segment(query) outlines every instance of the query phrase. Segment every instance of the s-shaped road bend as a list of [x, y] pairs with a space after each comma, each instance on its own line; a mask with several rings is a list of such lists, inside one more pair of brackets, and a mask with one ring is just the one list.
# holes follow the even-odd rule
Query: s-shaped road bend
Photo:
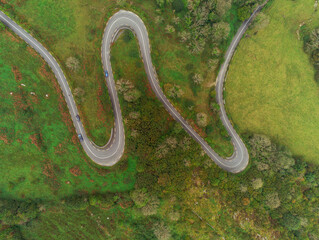
[[245, 21], [239, 29], [232, 42], [225, 56], [225, 61], [221, 67], [217, 80], [217, 100], [220, 106], [220, 116], [223, 123], [231, 138], [234, 148], [234, 153], [230, 158], [224, 159], [217, 154], [207, 143], [186, 121], [167, 99], [162, 90], [157, 79], [155, 69], [151, 60], [149, 39], [147, 30], [142, 20], [135, 14], [129, 11], [121, 10], [112, 16], [109, 20], [104, 31], [102, 43], [101, 54], [104, 71], [108, 71], [108, 77], [106, 77], [106, 81], [114, 113], [115, 122], [109, 142], [104, 146], [100, 147], [90, 141], [81, 122], [75, 118], [79, 114], [72, 94], [64, 73], [55, 59], [46, 48], [0, 10], [0, 20], [40, 54], [51, 68], [55, 75], [61, 88], [77, 133], [82, 135], [83, 139], [81, 143], [84, 150], [91, 159], [96, 163], [103, 166], [112, 166], [118, 162], [123, 155], [125, 144], [125, 135], [121, 111], [112, 71], [110, 59], [110, 48], [120, 30], [127, 29], [131, 30], [137, 37], [141, 54], [148, 79], [155, 94], [164, 105], [166, 109], [175, 120], [178, 121], [191, 137], [199, 143], [210, 158], [223, 169], [233, 173], [237, 173], [245, 169], [249, 161], [249, 155], [246, 147], [232, 126], [225, 112], [223, 96], [223, 85], [228, 66], [235, 49], [251, 21], [256, 14], [263, 6], [259, 6], [254, 12], [249, 19]]

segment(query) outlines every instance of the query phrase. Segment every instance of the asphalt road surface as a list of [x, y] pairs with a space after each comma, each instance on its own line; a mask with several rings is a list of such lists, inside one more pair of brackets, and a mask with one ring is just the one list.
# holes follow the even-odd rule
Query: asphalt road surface
[[231, 137], [234, 148], [234, 153], [230, 158], [224, 159], [218, 155], [196, 131], [192, 128], [167, 99], [159, 85], [156, 72], [151, 60], [148, 33], [142, 20], [134, 13], [127, 11], [121, 10], [112, 16], [109, 20], [104, 31], [102, 43], [101, 53], [104, 71], [107, 69], [109, 76], [105, 78], [113, 108], [115, 122], [109, 142], [104, 146], [100, 147], [95, 144], [89, 139], [81, 122], [75, 118], [79, 114], [72, 94], [64, 73], [55, 59], [46, 48], [0, 10], [0, 20], [40, 54], [52, 69], [59, 83], [71, 115], [72, 120], [77, 133], [82, 135], [84, 141], [80, 141], [84, 150], [91, 159], [96, 163], [103, 166], [112, 166], [118, 162], [123, 155], [125, 144], [125, 136], [122, 116], [112, 71], [110, 59], [110, 49], [111, 45], [116, 39], [118, 33], [124, 29], [128, 29], [132, 31], [138, 39], [140, 51], [142, 56], [146, 73], [151, 86], [155, 94], [164, 105], [166, 109], [175, 120], [178, 121], [191, 137], [199, 143], [210, 158], [223, 169], [233, 173], [237, 173], [245, 169], [249, 161], [249, 155], [246, 147], [232, 126], [225, 112], [223, 96], [223, 85], [228, 66], [235, 49], [251, 21], [256, 14], [263, 7], [261, 6], [254, 11], [250, 18], [242, 24], [232, 42], [226, 54], [225, 61], [221, 67], [217, 80], [217, 100], [220, 106], [220, 116], [223, 124]]

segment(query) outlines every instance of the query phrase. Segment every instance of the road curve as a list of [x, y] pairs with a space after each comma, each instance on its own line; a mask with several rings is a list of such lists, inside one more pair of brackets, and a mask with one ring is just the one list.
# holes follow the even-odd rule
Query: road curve
[[77, 134], [82, 134], [84, 141], [80, 141], [84, 150], [91, 159], [96, 163], [103, 166], [112, 166], [118, 162], [123, 155], [125, 144], [125, 135], [121, 111], [112, 71], [110, 59], [110, 48], [120, 30], [127, 29], [131, 30], [137, 38], [146, 73], [151, 86], [155, 94], [164, 105], [166, 109], [175, 120], [179, 122], [186, 131], [199, 143], [210, 158], [218, 165], [225, 170], [233, 173], [237, 173], [245, 169], [249, 161], [249, 154], [244, 144], [232, 126], [225, 112], [223, 96], [223, 85], [228, 66], [235, 49], [252, 19], [262, 6], [261, 6], [254, 11], [250, 18], [242, 24], [231, 44], [226, 54], [225, 61], [221, 67], [217, 80], [217, 100], [220, 106], [220, 117], [232, 140], [234, 147], [234, 153], [230, 158], [224, 159], [218, 155], [196, 131], [192, 128], [167, 99], [159, 85], [156, 72], [151, 60], [149, 39], [147, 30], [142, 20], [134, 13], [127, 11], [121, 10], [112, 16], [109, 20], [104, 31], [102, 43], [101, 53], [104, 71], [108, 70], [109, 76], [105, 78], [113, 108], [114, 114], [114, 127], [109, 142], [104, 146], [100, 147], [90, 141], [81, 122], [77, 121], [76, 117], [79, 113], [69, 86], [64, 74], [58, 63], [46, 48], [0, 10], [0, 20], [40, 54], [51, 68], [55, 75], [61, 88], [72, 118]]

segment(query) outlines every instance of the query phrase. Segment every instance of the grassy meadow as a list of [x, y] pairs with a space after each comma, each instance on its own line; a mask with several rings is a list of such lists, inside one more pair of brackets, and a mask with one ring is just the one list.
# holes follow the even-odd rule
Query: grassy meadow
[[130, 189], [134, 186], [134, 178], [136, 162], [136, 158], [128, 157], [116, 167], [111, 169], [102, 168], [95, 166], [83, 151], [79, 143], [58, 83], [45, 62], [29, 47], [21, 40], [5, 29], [0, 34], [0, 80], [1, 86], [0, 98], [1, 104], [0, 111], [2, 116], [0, 122], [0, 138], [1, 164], [0, 173], [2, 177], [0, 183], [2, 197], [11, 197], [20, 199], [27, 198], [33, 198], [53, 199], [76, 193], [80, 191], [124, 191]]
[[314, 11], [314, 2], [310, 0], [300, 0], [294, 1], [276, 0], [264, 13], [269, 21], [268, 25], [264, 23], [256, 24], [247, 32], [246, 37], [242, 39], [230, 66], [226, 84], [226, 106], [227, 110], [240, 133], [249, 132], [265, 134], [273, 138], [276, 142], [289, 148], [295, 156], [300, 156], [310, 162], [319, 163], [319, 101], [318, 86], [314, 80], [314, 70], [307, 55], [303, 50], [303, 41], [298, 38], [300, 27], [304, 24], [319, 27], [319, 13]]
[[[173, 14], [170, 9], [163, 12], [158, 11], [155, 1], [135, 1], [131, 3], [120, 1], [96, 1], [90, 4], [82, 0], [70, 0], [62, 2], [52, 1], [28, 1], [22, 2], [15, 0], [8, 0], [7, 6], [17, 15], [17, 19], [45, 45], [54, 55], [58, 60], [66, 75], [73, 92], [76, 96], [76, 100], [80, 113], [90, 137], [98, 144], [105, 144], [108, 140], [113, 123], [113, 114], [104, 79], [100, 56], [100, 50], [103, 31], [108, 18], [121, 8], [136, 12], [143, 20], [149, 32], [150, 41], [152, 52], [152, 60], [157, 70], [162, 88], [166, 94], [174, 86], [178, 86], [183, 92], [182, 96], [177, 98], [171, 98], [172, 103], [180, 112], [209, 143], [217, 152], [224, 156], [230, 156], [233, 150], [228, 138], [222, 136], [221, 131], [222, 127], [217, 114], [212, 112], [209, 107], [209, 94], [214, 85], [218, 63], [216, 58], [209, 64], [211, 48], [200, 55], [191, 54], [178, 38], [178, 31], [181, 31], [181, 26], [172, 22]], [[208, 113], [208, 127], [204, 128], [197, 126], [195, 115], [200, 112]], [[74, 57], [78, 59], [80, 64], [78, 70], [72, 70], [65, 65], [69, 57]], [[116, 70], [119, 74], [127, 65], [127, 61], [131, 61], [129, 56], [119, 53], [112, 52], [112, 56], [116, 54], [121, 54], [120, 67]], [[196, 73], [200, 73], [203, 77], [203, 82], [200, 86], [192, 84], [192, 76]], [[168, 33], [165, 29], [168, 24], [175, 26], [176, 32]], [[236, 18], [232, 17], [233, 12], [224, 17], [229, 21], [237, 22]], [[129, 48], [124, 42], [121, 49]], [[231, 36], [235, 30], [232, 25]], [[135, 62], [140, 61], [137, 55]], [[136, 63], [132, 62], [132, 68]]]

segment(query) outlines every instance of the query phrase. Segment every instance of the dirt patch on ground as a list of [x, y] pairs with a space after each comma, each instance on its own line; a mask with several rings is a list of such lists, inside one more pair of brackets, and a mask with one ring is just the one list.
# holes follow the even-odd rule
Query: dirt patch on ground
[[32, 106], [28, 103], [27, 99], [20, 93], [17, 93], [13, 95], [14, 97], [14, 101], [15, 111], [16, 111], [15, 113], [17, 116], [19, 109], [27, 110], [29, 107], [32, 111], [33, 110]]
[[128, 201], [124, 202], [120, 202], [119, 204], [123, 210], [124, 209], [125, 209], [129, 207], [133, 206], [133, 202], [131, 201]]
[[208, 135], [204, 132], [202, 128], [198, 127], [194, 121], [195, 120], [189, 119], [187, 121], [194, 129], [202, 138], [206, 138], [207, 136]]
[[4, 141], [5, 144], [8, 144], [9, 143], [7, 137], [4, 135], [0, 135], [0, 140]]
[[12, 69], [11, 69], [14, 75], [16, 81], [19, 82], [22, 80], [22, 75], [20, 71], [19, 72], [18, 67], [14, 66], [12, 66]]
[[27, 45], [27, 50], [33, 57], [37, 57], [38, 59], [39, 55], [37, 53], [32, 47], [28, 46]]
[[66, 150], [64, 147], [65, 145], [61, 143], [59, 144], [53, 149], [55, 149], [54, 153], [57, 154], [63, 154], [67, 151]]
[[75, 135], [73, 135], [72, 138], [72, 143], [75, 145], [77, 145], [78, 141], [78, 137]]
[[56, 193], [60, 186], [60, 184], [57, 179], [52, 163], [50, 160], [46, 160], [45, 163], [42, 168], [42, 173], [47, 177], [46, 182], [55, 193]]
[[75, 166], [71, 168], [70, 167], [69, 172], [75, 176], [79, 176], [82, 175], [82, 171], [80, 170], [78, 166]]
[[15, 36], [10, 32], [7, 30], [5, 30], [5, 33], [12, 41], [20, 43], [18, 42], [21, 42], [21, 39], [16, 37], [17, 36]]
[[39, 99], [37, 95], [33, 96], [32, 95], [31, 99], [34, 104], [39, 104], [40, 103]]
[[29, 137], [31, 140], [32, 144], [34, 144], [39, 150], [41, 149], [42, 141], [42, 134], [35, 133], [35, 134], [30, 135], [30, 137]]
[[155, 98], [156, 96], [152, 89], [150, 84], [149, 81], [145, 81], [146, 86], [147, 90], [146, 94], [147, 94], [148, 97]]

